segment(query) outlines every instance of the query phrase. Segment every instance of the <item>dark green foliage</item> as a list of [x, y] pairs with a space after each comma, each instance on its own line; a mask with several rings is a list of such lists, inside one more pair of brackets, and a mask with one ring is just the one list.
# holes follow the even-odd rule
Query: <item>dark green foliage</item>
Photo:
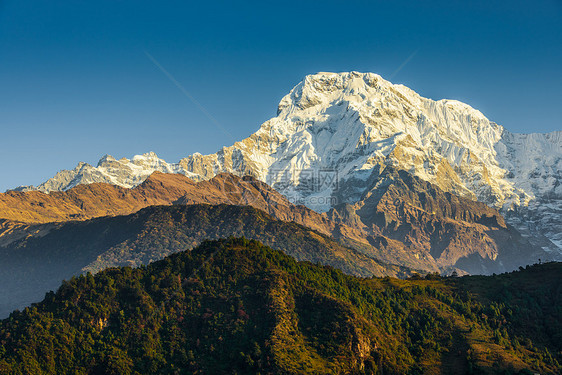
[[561, 264], [545, 264], [520, 272], [489, 277], [436, 278], [404, 280], [352, 277], [332, 268], [294, 260], [257, 242], [241, 238], [204, 243], [193, 251], [174, 254], [149, 266], [114, 268], [73, 278], [62, 285], [56, 293], [48, 293], [43, 301], [0, 322], [0, 373], [27, 374], [95, 374], [266, 373], [369, 373], [375, 374], [458, 373], [555, 373], [561, 369]]

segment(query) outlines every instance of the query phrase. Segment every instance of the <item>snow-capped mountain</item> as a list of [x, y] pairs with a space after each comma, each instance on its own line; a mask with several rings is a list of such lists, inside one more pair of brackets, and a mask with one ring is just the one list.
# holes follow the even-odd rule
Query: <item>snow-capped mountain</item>
[[372, 183], [371, 177], [388, 165], [405, 170], [454, 194], [479, 200], [500, 210], [522, 233], [533, 236], [536, 244], [562, 255], [562, 131], [543, 134], [514, 134], [486, 118], [482, 113], [466, 104], [453, 100], [433, 100], [424, 98], [403, 85], [395, 85], [372, 73], [320, 73], [308, 76], [280, 101], [277, 116], [267, 121], [250, 137], [210, 155], [193, 154], [175, 164], [168, 164], [152, 153], [118, 161], [105, 156], [96, 168], [82, 163], [72, 171], [63, 171], [37, 188], [43, 191], [64, 190], [81, 183], [108, 182], [129, 187], [138, 184], [154, 171], [181, 173], [197, 179], [208, 179], [221, 172], [252, 175], [271, 185], [295, 203], [301, 203], [321, 212], [340, 203], [355, 203]]
[[32, 186], [22, 186], [13, 190], [23, 191], [38, 190], [47, 193], [53, 191], [64, 191], [80, 184], [87, 184], [101, 182], [120, 186], [130, 188], [137, 186], [155, 171], [166, 173], [179, 173], [198, 180], [198, 176], [185, 170], [178, 164], [174, 164], [168, 163], [161, 159], [153, 152], [149, 152], [142, 155], [136, 155], [131, 159], [123, 158], [118, 160], [109, 155], [103, 156], [99, 161], [96, 167], [81, 161], [73, 170], [64, 170], [59, 172], [52, 178], [36, 187]]

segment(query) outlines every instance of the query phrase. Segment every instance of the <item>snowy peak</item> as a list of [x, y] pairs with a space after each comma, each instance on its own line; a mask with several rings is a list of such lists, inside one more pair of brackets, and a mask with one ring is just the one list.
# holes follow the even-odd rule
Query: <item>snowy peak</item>
[[363, 100], [368, 96], [368, 92], [373, 92], [381, 87], [381, 83], [387, 87], [391, 84], [375, 74], [371, 73], [363, 74], [354, 72], [340, 74], [334, 73], [320, 73], [308, 76], [290, 91], [291, 92], [282, 99], [278, 107], [278, 115], [285, 113], [291, 113], [290, 109], [305, 110], [320, 105], [323, 107], [327, 107], [337, 101], [345, 100], [358, 102]]
[[[258, 157], [248, 144], [256, 143], [251, 138], [233, 146], [252, 155], [247, 158], [264, 162], [263, 168], [272, 169], [267, 174], [274, 186], [278, 177], [275, 172], [279, 169], [286, 173], [287, 164], [292, 169], [305, 170], [309, 168], [337, 168], [344, 180], [366, 174], [378, 165], [401, 165], [405, 169], [429, 181], [439, 184], [439, 177], [449, 165], [468, 168], [484, 163], [491, 168], [476, 167], [480, 172], [451, 183], [442, 181], [441, 187], [460, 195], [474, 196], [473, 188], [480, 188], [489, 173], [501, 178], [505, 172], [495, 163], [493, 146], [501, 137], [503, 128], [487, 120], [482, 113], [461, 102], [449, 100], [434, 101], [423, 98], [405, 86], [393, 84], [372, 73], [345, 73], [320, 73], [308, 76], [281, 100], [278, 109], [278, 116], [263, 124], [253, 137], [260, 140], [268, 138], [270, 147], [269, 154], [283, 155], [283, 165], [279, 165], [280, 156], [268, 161], [266, 157]], [[501, 207], [505, 197], [500, 187], [488, 184], [490, 192], [484, 201]], [[295, 181], [299, 181], [299, 171], [295, 171]]]
[[59, 172], [52, 178], [43, 183], [37, 187], [27, 187], [19, 190], [25, 191], [32, 190], [38, 190], [47, 193], [53, 191], [64, 191], [81, 184], [86, 184], [102, 182], [129, 188], [135, 187], [141, 183], [155, 171], [166, 173], [179, 173], [199, 179], [199, 177], [182, 169], [178, 164], [170, 164], [161, 159], [153, 152], [149, 152], [142, 155], [137, 155], [130, 159], [124, 158], [117, 160], [112, 156], [106, 154], [100, 159], [95, 167], [87, 163], [81, 162], [72, 170], [63, 170]]

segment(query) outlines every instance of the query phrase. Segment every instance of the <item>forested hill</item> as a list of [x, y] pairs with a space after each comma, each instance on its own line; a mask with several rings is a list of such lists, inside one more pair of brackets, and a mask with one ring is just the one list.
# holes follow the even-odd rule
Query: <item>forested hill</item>
[[561, 291], [562, 265], [558, 263], [537, 265], [515, 273], [486, 277], [441, 278], [435, 275], [406, 280], [390, 278], [356, 278], [329, 267], [298, 261], [282, 253], [243, 238], [205, 242], [193, 251], [174, 254], [149, 266], [111, 268], [97, 274], [76, 277], [63, 284], [56, 293], [49, 293], [43, 301], [0, 322], [0, 374], [163, 374], [254, 373], [269, 374], [302, 373], [434, 374], [499, 373], [560, 373], [562, 358], [562, 302]]

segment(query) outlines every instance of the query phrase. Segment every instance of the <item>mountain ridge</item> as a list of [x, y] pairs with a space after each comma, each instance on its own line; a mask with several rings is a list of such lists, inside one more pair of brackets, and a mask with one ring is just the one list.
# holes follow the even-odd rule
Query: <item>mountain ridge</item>
[[[384, 260], [390, 254], [410, 265], [427, 262], [442, 271], [457, 267], [468, 273], [483, 274], [499, 273], [516, 269], [521, 265], [535, 262], [539, 259], [547, 260], [551, 259], [549, 254], [539, 247], [534, 246], [509, 225], [498, 211], [480, 202], [457, 196], [402, 170], [386, 167], [374, 180], [374, 184], [370, 190], [366, 190], [361, 199], [353, 204], [342, 204], [334, 207], [326, 215], [333, 221], [359, 228], [365, 232], [369, 241], [377, 250], [375, 257]], [[389, 238], [403, 244], [403, 249], [387, 249]]]

